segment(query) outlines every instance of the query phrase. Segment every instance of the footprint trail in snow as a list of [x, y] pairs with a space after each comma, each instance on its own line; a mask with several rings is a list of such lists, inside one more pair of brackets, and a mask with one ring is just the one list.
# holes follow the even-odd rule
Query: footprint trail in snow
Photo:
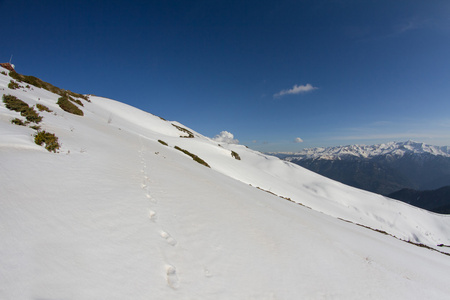
[[[145, 157], [145, 147], [143, 143], [142, 137], [140, 137], [141, 148], [139, 151], [139, 155], [141, 162], [142, 167], [141, 172], [143, 175], [143, 180], [141, 186], [145, 193], [145, 197], [150, 201], [149, 205], [148, 214], [148, 218], [155, 223], [157, 223], [157, 213], [154, 209], [157, 203], [156, 199], [152, 197], [150, 190], [150, 186], [151, 180], [148, 174], [147, 165]], [[176, 267], [170, 264], [166, 264], [166, 272], [165, 276], [167, 281], [168, 286], [173, 289], [177, 289], [179, 286], [179, 280]], [[160, 237], [164, 239], [170, 247], [174, 247], [177, 245], [177, 241], [167, 232], [161, 229], [159, 229]]]

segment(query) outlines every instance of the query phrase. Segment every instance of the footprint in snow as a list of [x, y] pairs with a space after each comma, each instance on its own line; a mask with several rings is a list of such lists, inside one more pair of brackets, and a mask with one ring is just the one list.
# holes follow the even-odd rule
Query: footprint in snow
[[157, 201], [158, 200], [154, 199], [147, 191], [146, 196], [146, 198], [150, 200], [150, 202], [155, 203], [156, 205]]
[[143, 188], [149, 187], [148, 186], [150, 182], [150, 178], [145, 174], [144, 173], [144, 178], [141, 185], [142, 187]]
[[156, 221], [156, 212], [152, 210], [149, 210], [149, 215], [148, 215], [150, 219], [150, 220], [155, 221]]
[[161, 237], [165, 239], [169, 245], [174, 246], [177, 244], [177, 241], [168, 233], [164, 231], [163, 231], [160, 233]]
[[177, 274], [176, 269], [174, 266], [168, 265], [166, 268], [167, 281], [169, 286], [174, 289], [177, 289], [179, 286], [179, 280]]
[[212, 277], [212, 275], [210, 271], [208, 270], [210, 269], [204, 268], [204, 273], [205, 277]]

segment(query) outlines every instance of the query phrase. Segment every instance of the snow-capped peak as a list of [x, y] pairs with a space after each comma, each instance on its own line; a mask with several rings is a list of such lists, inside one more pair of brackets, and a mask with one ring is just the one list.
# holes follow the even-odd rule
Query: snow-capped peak
[[396, 157], [400, 157], [406, 154], [426, 154], [438, 156], [450, 157], [450, 146], [435, 146], [413, 141], [407, 141], [405, 142], [391, 142], [368, 146], [366, 145], [352, 145], [321, 148], [312, 148], [304, 149], [301, 151], [293, 153], [283, 153], [295, 158], [296, 159], [318, 159], [331, 160], [346, 159], [354, 157], [355, 158], [373, 158], [377, 156], [391, 155]]

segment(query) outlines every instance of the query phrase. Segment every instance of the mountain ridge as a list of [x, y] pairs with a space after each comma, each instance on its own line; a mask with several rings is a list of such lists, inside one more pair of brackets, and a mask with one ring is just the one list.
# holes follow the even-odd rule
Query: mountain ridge
[[299, 165], [327, 177], [352, 186], [379, 194], [388, 195], [404, 188], [419, 190], [431, 190], [439, 188], [450, 184], [450, 155], [448, 146], [434, 146], [416, 142], [409, 141], [405, 142], [394, 142], [369, 146], [352, 145], [341, 147], [318, 148], [304, 149], [303, 151], [292, 154], [286, 153], [271, 153], [282, 159]]
[[368, 145], [351, 145], [343, 146], [308, 148], [298, 152], [268, 152], [269, 154], [284, 155], [298, 159], [313, 159], [334, 160], [352, 157], [370, 159], [378, 156], [389, 155], [400, 157], [409, 154], [428, 154], [437, 156], [450, 157], [450, 146], [435, 146], [409, 140], [405, 142], [392, 142], [366, 146]]

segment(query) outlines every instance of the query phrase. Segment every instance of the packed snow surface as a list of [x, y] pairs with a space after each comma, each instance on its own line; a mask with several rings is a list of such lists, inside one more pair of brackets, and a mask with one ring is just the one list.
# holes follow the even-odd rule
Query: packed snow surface
[[[450, 245], [450, 217], [428, 212], [388, 198], [346, 186], [313, 173], [298, 166], [235, 144], [214, 141], [177, 122], [171, 122], [116, 101], [91, 95], [89, 103], [82, 99], [84, 116], [76, 116], [61, 110], [56, 103], [59, 96], [35, 87], [12, 90], [7, 87], [11, 77], [0, 73], [0, 92], [17, 96], [31, 106], [41, 103], [53, 111], [39, 113], [43, 118], [40, 129], [56, 134], [62, 146], [58, 153], [52, 153], [34, 143], [35, 130], [27, 126], [14, 125], [9, 121], [21, 115], [0, 105], [0, 184], [2, 193], [0, 209], [0, 299], [425, 299], [447, 299], [450, 292], [450, 256], [399, 240], [423, 244], [440, 251], [449, 249], [438, 244]], [[211, 168], [199, 164], [175, 146], [203, 159]]]

